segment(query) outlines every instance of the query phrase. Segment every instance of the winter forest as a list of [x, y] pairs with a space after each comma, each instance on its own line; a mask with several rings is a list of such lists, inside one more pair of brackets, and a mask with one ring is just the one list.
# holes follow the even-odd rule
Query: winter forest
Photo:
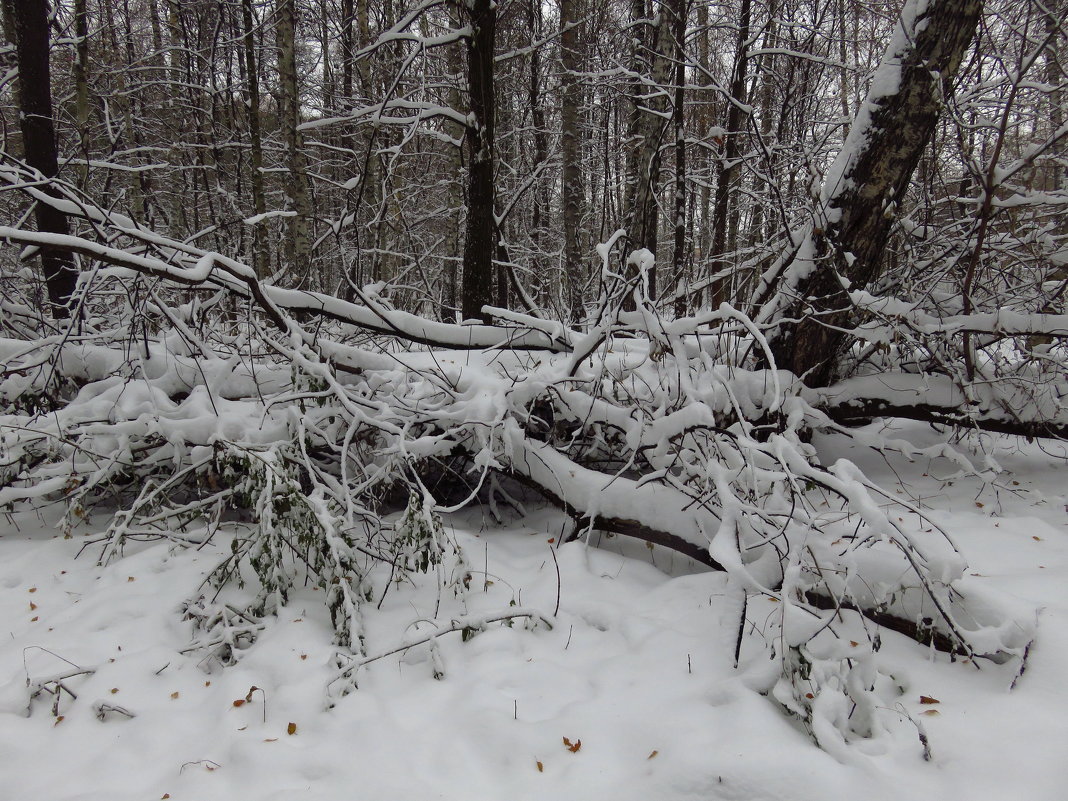
[[1064, 798], [1068, 604], [1068, 3], [1059, 0], [0, 0], [0, 620], [0, 773], [14, 798], [768, 799]]

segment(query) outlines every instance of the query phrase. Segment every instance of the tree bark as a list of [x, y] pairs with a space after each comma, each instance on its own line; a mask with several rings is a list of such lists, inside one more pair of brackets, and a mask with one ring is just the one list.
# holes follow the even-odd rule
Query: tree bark
[[493, 277], [493, 257], [496, 244], [494, 218], [494, 132], [496, 101], [493, 80], [496, 19], [496, 4], [491, 0], [474, 0], [468, 7], [468, 16], [472, 31], [466, 42], [471, 122], [467, 125], [466, 138], [468, 155], [467, 216], [464, 245], [461, 301], [463, 319], [479, 319], [489, 324], [489, 315], [483, 314], [482, 307], [491, 304]]
[[884, 251], [899, 204], [903, 202], [916, 165], [935, 128], [945, 97], [952, 93], [954, 77], [974, 35], [981, 12], [981, 0], [931, 0], [927, 3], [907, 0], [894, 37], [840, 153], [825, 179], [816, 221], [778, 289], [790, 299], [774, 313], [785, 321], [771, 342], [776, 365], [800, 375], [810, 387], [825, 386], [832, 380], [839, 356], [848, 339], [841, 329], [849, 327], [853, 314], [845, 286], [861, 289], [880, 276]]
[[296, 15], [295, 0], [278, 0], [276, 35], [277, 39], [282, 133], [285, 141], [287, 166], [289, 173], [288, 187], [293, 215], [289, 218], [288, 235], [285, 249], [289, 270], [301, 272], [297, 284], [304, 284], [313, 278], [310, 262], [311, 251], [308, 228], [311, 217], [311, 205], [302, 135], [299, 129], [300, 117], [299, 88], [296, 63]]
[[582, 60], [579, 24], [581, 0], [560, 0], [561, 48], [561, 140], [562, 174], [561, 196], [563, 233], [563, 263], [567, 288], [567, 305], [572, 322], [580, 323], [583, 316], [583, 303], [582, 292], [586, 278], [579, 235], [584, 203], [580, 158], [579, 101], [578, 73]]
[[[631, 111], [628, 129], [627, 166], [627, 181], [625, 201], [626, 225], [630, 250], [645, 249], [656, 255], [659, 216], [656, 195], [661, 166], [661, 147], [667, 126], [670, 97], [668, 89], [671, 73], [670, 47], [672, 14], [667, 6], [662, 6], [658, 15], [650, 17], [644, 0], [633, 0], [631, 12], [635, 32], [631, 67], [636, 76], [631, 91]], [[656, 296], [655, 270], [649, 274], [649, 295]]]
[[[742, 106], [747, 103], [747, 78], [751, 15], [751, 0], [742, 0], [740, 8], [738, 34], [728, 107], [721, 163], [716, 190], [714, 210], [712, 252], [714, 257], [713, 270], [718, 272], [727, 268], [732, 262], [732, 254], [736, 246], [736, 237], [731, 237], [728, 224], [731, 208], [731, 193], [737, 183], [737, 177], [740, 173], [738, 162], [743, 115]], [[710, 287], [712, 309], [727, 300], [727, 279], [721, 279]]]
[[675, 141], [674, 234], [672, 261], [676, 295], [675, 316], [683, 316], [686, 312], [686, 296], [680, 292], [686, 281], [686, 270], [688, 262], [686, 219], [687, 196], [687, 158], [685, 115], [686, 62], [683, 57], [683, 45], [685, 40], [687, 20], [687, 0], [673, 0], [674, 10], [674, 37], [676, 46], [675, 81], [673, 104], [673, 118]]
[[[254, 35], [256, 25], [251, 0], [242, 0], [243, 34], [243, 54], [246, 72], [248, 106], [247, 111], [250, 142], [251, 166], [250, 170], [254, 212], [258, 216], [266, 213], [266, 205], [263, 174], [263, 163], [260, 110], [258, 63], [256, 56]], [[257, 224], [253, 230], [253, 265], [259, 278], [267, 275], [267, 261], [261, 224]]]
[[[58, 158], [50, 84], [48, 9], [47, 0], [5, 0], [6, 10], [13, 20], [18, 60], [20, 116], [24, 155], [27, 165], [49, 180], [58, 176]], [[77, 273], [71, 254], [45, 246], [41, 250], [41, 260], [52, 316], [62, 320], [70, 316], [69, 302], [77, 284]], [[69, 233], [68, 221], [65, 215], [51, 206], [38, 202], [34, 209], [38, 232], [64, 235]], [[47, 185], [44, 191], [59, 198], [58, 190]]]

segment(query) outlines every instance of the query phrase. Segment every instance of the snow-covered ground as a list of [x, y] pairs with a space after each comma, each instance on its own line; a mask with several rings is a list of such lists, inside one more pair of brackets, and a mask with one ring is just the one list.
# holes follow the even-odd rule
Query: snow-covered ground
[[[556, 616], [555, 627], [495, 626], [465, 642], [455, 633], [438, 640], [443, 679], [434, 679], [433, 657], [423, 647], [383, 658], [360, 669], [357, 689], [329, 706], [328, 684], [337, 674], [330, 622], [319, 591], [299, 590], [235, 667], [220, 668], [201, 652], [183, 653], [191, 634], [178, 609], [229, 545], [222, 534], [199, 551], [154, 542], [137, 546], [108, 568], [95, 567], [93, 548], [74, 558], [91, 534], [64, 541], [49, 524], [49, 514], [0, 518], [0, 797], [14, 801], [164, 799], [430, 799], [797, 800], [950, 798], [1061, 801], [1068, 796], [1068, 466], [1064, 445], [984, 438], [985, 449], [1005, 469], [995, 488], [970, 477], [945, 481], [949, 464], [912, 463], [853, 450], [842, 439], [818, 441], [826, 461], [848, 453], [874, 478], [923, 504], [955, 538], [970, 561], [969, 574], [1012, 607], [1036, 610], [1039, 631], [1024, 672], [1010, 692], [1018, 667], [954, 661], [886, 632], [880, 662], [905, 690], [901, 704], [928, 735], [933, 760], [924, 762], [916, 726], [904, 721], [893, 736], [831, 756], [755, 687], [766, 685], [764, 654], [754, 648], [733, 668], [739, 609], [723, 574], [703, 572], [666, 552], [604, 539], [601, 548], [558, 543], [559, 519], [540, 510], [506, 527], [484, 525], [477, 512], [451, 517], [471, 575], [468, 612], [507, 611], [510, 602]], [[429, 627], [403, 628], [415, 619], [442, 619], [439, 595], [398, 587], [367, 620], [368, 654], [382, 653]], [[65, 682], [78, 698], [63, 696], [55, 719], [47, 693], [31, 703], [27, 684], [81, 668], [96, 670]], [[775, 610], [772, 601], [751, 599], [747, 619], [756, 627]], [[926, 445], [936, 435], [924, 426], [908, 425], [895, 433]], [[130, 712], [112, 711], [97, 719], [101, 703]]]

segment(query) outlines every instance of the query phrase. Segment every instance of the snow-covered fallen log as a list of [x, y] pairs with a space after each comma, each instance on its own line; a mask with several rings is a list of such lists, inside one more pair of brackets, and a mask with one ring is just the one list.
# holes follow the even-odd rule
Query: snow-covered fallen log
[[[869, 736], [882, 703], [874, 694], [880, 626], [973, 660], [1022, 661], [1032, 627], [990, 599], [975, 600], [954, 542], [919, 510], [875, 485], [850, 461], [825, 464], [807, 438], [813, 429], [836, 429], [834, 410], [856, 400], [874, 378], [816, 393], [785, 372], [752, 369], [751, 352], [769, 349], [757, 325], [732, 307], [667, 322], [638, 286], [626, 311], [627, 284], [605, 293], [595, 327], [581, 337], [543, 320], [507, 314], [515, 328], [448, 326], [394, 313], [369, 295], [365, 307], [262, 284], [248, 269], [211, 254], [173, 253], [170, 261], [135, 253], [119, 269], [100, 267], [81, 296], [84, 309], [77, 336], [0, 342], [8, 358], [0, 395], [0, 504], [67, 504], [66, 530], [72, 532], [94, 508], [110, 510], [111, 524], [86, 544], [106, 564], [144, 538], [164, 538], [182, 547], [204, 542], [235, 511], [249, 522], [211, 578], [221, 591], [241, 583], [251, 592], [240, 605], [191, 601], [195, 645], [225, 664], [251, 645], [265, 616], [283, 607], [299, 576], [323, 590], [337, 632], [339, 677], [387, 644], [368, 649], [365, 618], [406, 580], [432, 576], [440, 589], [464, 596], [470, 577], [467, 562], [440, 521], [441, 508], [495, 500], [501, 475], [535, 490], [572, 517], [574, 534], [606, 530], [666, 547], [728, 574], [742, 610], [738, 650], [762, 648], [780, 673], [773, 696], [815, 731], [829, 720], [822, 710], [832, 695], [866, 710], [863, 721], [836, 714], [834, 725], [848, 738]], [[145, 299], [109, 318], [109, 296], [91, 290], [116, 284]], [[167, 304], [166, 294], [211, 286], [228, 302]], [[744, 616], [756, 597], [774, 601], [781, 613], [757, 624]], [[316, 304], [329, 322], [314, 327], [299, 319]], [[422, 340], [457, 347], [412, 351], [398, 345]], [[949, 382], [931, 385], [930, 396], [955, 399]], [[860, 651], [836, 649], [827, 638], [856, 642]], [[161, 281], [148, 292], [136, 282], [147, 276]], [[107, 262], [127, 257], [88, 248]]]

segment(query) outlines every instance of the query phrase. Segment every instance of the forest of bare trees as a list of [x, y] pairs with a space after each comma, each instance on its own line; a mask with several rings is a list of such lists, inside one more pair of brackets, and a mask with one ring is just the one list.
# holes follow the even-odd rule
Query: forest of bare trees
[[[1029, 438], [1068, 435], [1068, 180], [1068, 25], [1064, 0], [741, 0], [739, 4], [698, 0], [422, 0], [4, 0], [0, 225], [1, 380], [0, 505], [63, 501], [69, 531], [96, 505], [117, 511], [101, 542], [105, 563], [129, 540], [158, 535], [184, 542], [193, 520], [215, 525], [240, 508], [259, 525], [215, 572], [220, 584], [251, 569], [262, 586], [249, 615], [269, 613], [291, 584], [287, 563], [312, 570], [328, 588], [340, 646], [359, 657], [374, 565], [426, 571], [449, 551], [436, 515], [443, 508], [533, 494], [562, 508], [576, 537], [593, 529], [639, 537], [731, 574], [745, 592], [788, 596], [814, 617], [848, 609], [944, 650], [1002, 662], [1023, 652], [1027, 637], [993, 635], [997, 621], [969, 608], [953, 543], [932, 524], [905, 531], [884, 492], [851, 466], [824, 465], [810, 441], [813, 431], [843, 432], [876, 449], [905, 449], [863, 427], [882, 415]], [[807, 722], [814, 706], [796, 677], [810, 677], [815, 650], [791, 643], [775, 698]], [[891, 586], [863, 578], [875, 563], [870, 549], [911, 577]], [[450, 367], [455, 350], [480, 369]], [[382, 523], [408, 502], [404, 523]], [[965, 471], [990, 468], [954, 454]], [[228, 619], [200, 610], [209, 629]], [[863, 737], [867, 722], [840, 724]]]
[[[5, 17], [10, 68], [14, 69], [16, 28], [26, 24], [32, 87], [43, 86], [47, 40], [61, 179], [74, 191], [159, 233], [246, 262], [277, 284], [351, 297], [352, 288], [385, 280], [392, 305], [449, 322], [479, 316], [487, 303], [581, 324], [591, 316], [600, 281], [593, 247], [624, 228], [620, 252], [647, 248], [657, 257], [650, 290], [660, 306], [678, 315], [727, 300], [758, 316], [768, 308], [768, 283], [834, 189], [827, 181], [898, 19], [898, 3], [815, 2], [806, 4], [610, 3], [581, 0], [555, 5], [519, 2], [501, 4], [322, 2], [79, 2], [56, 5], [11, 2]], [[887, 109], [889, 136], [916, 139], [895, 156], [882, 144], [858, 168], [870, 203], [895, 204], [885, 224], [849, 232], [841, 249], [858, 254], [856, 289], [883, 278], [901, 287], [924, 275], [925, 254], [949, 249], [958, 254], [939, 281], [940, 294], [958, 295], [965, 315], [982, 305], [981, 286], [1002, 287], [1020, 311], [1045, 311], [1056, 277], [1063, 32], [1056, 4], [1035, 2], [1025, 7], [969, 3], [945, 3], [944, 18], [926, 29], [940, 49], [916, 55], [942, 77], [903, 99], [917, 110]], [[7, 156], [50, 172], [31, 147], [49, 135], [27, 131], [25, 152], [16, 117], [16, 77], [5, 79]], [[31, 126], [46, 99], [33, 87], [24, 93]], [[48, 32], [22, 15], [48, 15]], [[861, 255], [852, 238], [864, 238], [874, 253]]]

